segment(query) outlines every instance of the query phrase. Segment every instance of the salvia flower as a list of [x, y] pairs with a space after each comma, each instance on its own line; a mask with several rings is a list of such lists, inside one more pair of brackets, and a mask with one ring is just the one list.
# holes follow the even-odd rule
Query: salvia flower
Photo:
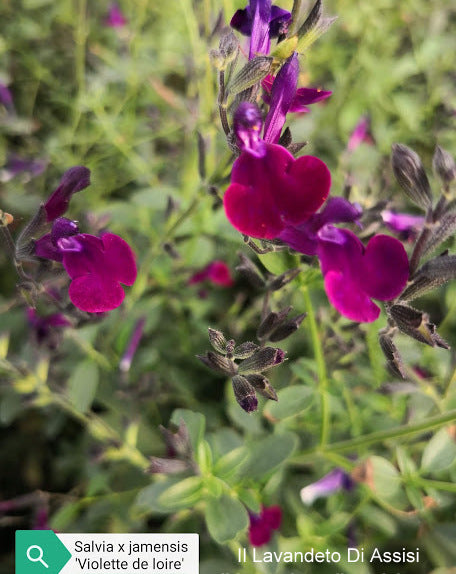
[[350, 136], [347, 146], [347, 150], [351, 152], [358, 148], [362, 143], [373, 144], [373, 139], [370, 133], [370, 120], [369, 116], [365, 115], [360, 118]]
[[207, 265], [206, 267], [192, 275], [187, 284], [192, 285], [200, 283], [204, 281], [208, 281], [215, 285], [223, 287], [231, 287], [234, 283], [229, 267], [224, 261], [216, 260]]
[[234, 227], [243, 234], [257, 238], [274, 239], [289, 225], [299, 225], [308, 219], [325, 201], [330, 191], [331, 177], [327, 166], [318, 158], [311, 156], [303, 156], [296, 159], [284, 148], [275, 144], [265, 143], [266, 150], [264, 156], [258, 157], [244, 150], [233, 164], [231, 183], [224, 196], [224, 205], [227, 218]]
[[108, 14], [105, 21], [105, 25], [112, 28], [122, 28], [127, 24], [127, 20], [124, 15], [121, 9], [117, 3], [111, 3]]
[[5, 109], [10, 112], [14, 112], [14, 108], [13, 99], [10, 89], [4, 83], [0, 82], [0, 105], [4, 106]]
[[64, 218], [57, 218], [51, 232], [36, 242], [35, 249], [36, 256], [61, 261], [72, 281], [69, 288], [69, 296], [74, 305], [84, 311], [92, 313], [105, 312], [117, 308], [122, 302], [125, 296], [121, 283], [131, 286], [136, 279], [137, 272], [134, 254], [128, 244], [118, 236], [111, 233], [104, 233], [99, 237], [88, 234], [79, 233], [76, 223]]
[[[290, 107], [288, 111], [292, 113], [307, 113], [311, 111], [307, 106], [324, 100], [332, 95], [332, 91], [324, 90], [316, 88], [301, 87], [296, 89]], [[263, 93], [262, 98], [267, 105], [271, 105], [271, 95], [273, 86], [276, 78], [269, 74], [262, 82]]]
[[35, 340], [40, 345], [45, 344], [54, 349], [58, 343], [59, 333], [63, 328], [71, 326], [71, 322], [66, 317], [60, 313], [51, 314], [45, 316], [41, 316], [37, 314], [36, 310], [32, 308], [28, 308], [26, 312], [28, 322], [33, 332]]
[[90, 185], [90, 170], [83, 166], [75, 166], [66, 171], [62, 177], [59, 185], [44, 204], [44, 208], [46, 213], [47, 221], [51, 222], [66, 212], [71, 198], [73, 194], [82, 190]]
[[394, 299], [403, 291], [409, 277], [409, 264], [407, 255], [401, 242], [394, 238], [384, 235], [375, 235], [365, 248], [355, 234], [348, 230], [326, 225], [318, 233], [319, 239], [317, 253], [320, 260], [327, 296], [333, 306], [344, 316], [354, 321], [363, 322], [371, 322], [376, 320], [380, 313], [380, 308], [372, 302], [372, 299], [387, 301]]
[[125, 373], [130, 370], [131, 364], [138, 347], [143, 335], [146, 319], [144, 316], [137, 320], [134, 326], [133, 331], [126, 350], [120, 361], [119, 366], [120, 370]]
[[249, 517], [250, 521], [248, 533], [250, 544], [256, 547], [267, 544], [271, 539], [274, 531], [280, 528], [282, 516], [281, 508], [278, 506], [263, 507], [263, 506], [259, 515], [253, 513], [249, 513]]
[[301, 489], [300, 496], [303, 503], [310, 506], [317, 499], [327, 497], [336, 492], [343, 490], [350, 491], [353, 487], [354, 483], [350, 475], [340, 468], [336, 468], [319, 480]]
[[291, 13], [277, 6], [271, 6], [271, 0], [250, 0], [246, 8], [237, 10], [230, 23], [230, 26], [244, 35], [251, 37], [249, 59], [253, 58], [256, 54], [268, 54], [270, 49], [270, 38], [277, 37], [286, 34], [291, 17]]
[[258, 157], [263, 157], [266, 153], [266, 147], [265, 143], [261, 137], [262, 125], [263, 125], [261, 113], [257, 106], [249, 102], [241, 102], [236, 111], [233, 118], [233, 125], [239, 149]]

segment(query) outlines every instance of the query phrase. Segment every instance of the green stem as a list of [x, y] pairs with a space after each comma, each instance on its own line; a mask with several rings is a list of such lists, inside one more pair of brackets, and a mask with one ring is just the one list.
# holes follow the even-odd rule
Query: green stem
[[307, 464], [308, 460], [317, 454], [335, 453], [353, 450], [375, 443], [382, 442], [389, 439], [395, 439], [406, 436], [426, 432], [442, 426], [456, 420], [456, 408], [445, 413], [434, 416], [418, 423], [402, 425], [393, 429], [388, 429], [367, 434], [363, 436], [330, 444], [324, 449], [317, 447], [306, 450], [295, 456], [291, 461], [295, 464]]
[[327, 443], [330, 432], [330, 416], [328, 396], [328, 382], [326, 366], [320, 337], [309, 291], [307, 286], [303, 286], [302, 291], [304, 299], [305, 309], [307, 313], [307, 320], [310, 330], [310, 334], [315, 358], [317, 366], [317, 371], [319, 386], [322, 423], [321, 421], [320, 442], [320, 446], [323, 450]]

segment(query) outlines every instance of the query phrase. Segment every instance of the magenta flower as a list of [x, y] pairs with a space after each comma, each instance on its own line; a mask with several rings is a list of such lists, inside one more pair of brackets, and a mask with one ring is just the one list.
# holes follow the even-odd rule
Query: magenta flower
[[128, 344], [128, 346], [119, 364], [119, 368], [122, 372], [126, 373], [130, 370], [131, 364], [138, 347], [143, 335], [146, 318], [144, 316], [137, 320], [134, 326], [132, 335]]
[[291, 13], [277, 6], [271, 6], [271, 0], [249, 0], [249, 3], [245, 9], [237, 10], [230, 23], [230, 26], [238, 31], [242, 34], [251, 37], [249, 59], [251, 59], [258, 54], [268, 54], [270, 50], [270, 39], [287, 33], [288, 24], [291, 19]]
[[350, 152], [354, 151], [362, 143], [366, 143], [370, 145], [374, 143], [372, 136], [370, 134], [370, 117], [366, 115], [361, 117], [350, 136], [349, 141], [347, 145], [347, 150]]
[[54, 223], [52, 231], [37, 241], [35, 245], [35, 252], [37, 256], [62, 262], [72, 281], [69, 288], [69, 296], [74, 305], [84, 311], [92, 313], [105, 312], [117, 308], [123, 301], [125, 294], [120, 284], [132, 285], [136, 279], [137, 272], [134, 254], [128, 244], [118, 236], [111, 233], [105, 233], [98, 237], [92, 235], [79, 233], [76, 223], [64, 218], [58, 218]]
[[409, 265], [407, 255], [401, 242], [394, 238], [384, 235], [375, 235], [365, 248], [361, 242], [351, 231], [326, 225], [318, 233], [319, 239], [317, 253], [320, 260], [327, 295], [332, 305], [344, 316], [354, 321], [363, 322], [371, 322], [377, 320], [381, 310], [371, 299], [386, 301], [393, 299], [399, 295], [406, 285], [409, 274]]
[[425, 217], [423, 216], [412, 215], [404, 213], [398, 213], [388, 210], [384, 210], [381, 214], [383, 220], [387, 227], [393, 231], [399, 234], [402, 239], [413, 239], [424, 225], [425, 221]]
[[264, 157], [266, 153], [266, 146], [264, 141], [261, 137], [261, 132], [263, 124], [260, 110], [257, 106], [249, 102], [244, 102], [240, 103], [233, 117], [233, 123], [234, 131], [236, 135], [239, 148], [257, 157]]
[[262, 507], [260, 516], [249, 512], [250, 523], [248, 532], [250, 544], [257, 547], [266, 544], [270, 541], [274, 530], [278, 530], [280, 527], [282, 515], [280, 506], [272, 506], [270, 507]]
[[227, 287], [231, 287], [234, 283], [230, 270], [226, 263], [220, 260], [217, 260], [210, 263], [203, 269], [194, 274], [189, 280], [187, 284], [192, 285], [200, 283], [204, 281], [208, 281], [218, 286]]
[[108, 14], [105, 21], [105, 25], [109, 27], [115, 28], [119, 28], [123, 27], [128, 23], [122, 11], [117, 3], [111, 3]]
[[90, 170], [82, 166], [75, 166], [66, 171], [62, 177], [59, 185], [49, 198], [44, 205], [48, 222], [51, 222], [66, 212], [71, 198], [73, 194], [82, 190], [90, 185]]
[[[332, 95], [332, 91], [327, 91], [319, 89], [302, 87], [297, 89], [294, 94], [294, 96], [288, 111], [292, 113], [307, 113], [311, 111], [307, 106], [326, 99]], [[262, 99], [267, 105], [271, 105], [271, 95], [274, 82], [276, 77], [268, 74], [262, 81], [263, 94]]]
[[290, 226], [285, 228], [281, 233], [278, 238], [285, 242], [293, 249], [301, 253], [311, 256], [316, 255], [318, 250], [319, 238], [318, 232], [326, 225], [334, 223], [353, 222], [361, 218], [362, 210], [358, 204], [353, 204], [341, 197], [333, 197], [328, 199], [323, 209], [309, 218], [307, 222], [297, 226]]
[[37, 314], [36, 310], [32, 308], [28, 308], [26, 312], [28, 322], [33, 331], [36, 342], [40, 345], [46, 343], [52, 347], [56, 346], [58, 342], [58, 338], [54, 337], [56, 333], [66, 327], [71, 326], [71, 322], [65, 317], [61, 313], [57, 313], [45, 316], [41, 316]]
[[330, 191], [331, 177], [327, 166], [318, 158], [311, 156], [303, 156], [296, 159], [284, 148], [278, 145], [265, 143], [266, 150], [263, 157], [257, 157], [244, 150], [234, 163], [231, 176], [231, 183], [224, 196], [224, 206], [228, 220], [241, 233], [258, 238], [275, 239], [288, 225], [299, 225], [308, 219], [325, 201]]
[[300, 494], [302, 502], [307, 505], [311, 505], [318, 498], [326, 497], [338, 491], [343, 490], [350, 491], [353, 487], [353, 481], [350, 475], [340, 468], [336, 468], [319, 480], [301, 489]]

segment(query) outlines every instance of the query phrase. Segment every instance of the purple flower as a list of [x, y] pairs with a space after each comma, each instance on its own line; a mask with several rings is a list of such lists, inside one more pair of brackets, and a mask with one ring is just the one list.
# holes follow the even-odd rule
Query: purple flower
[[351, 231], [326, 225], [318, 233], [319, 238], [317, 252], [321, 265], [327, 296], [333, 306], [344, 316], [354, 321], [363, 322], [371, 322], [376, 320], [380, 313], [380, 308], [372, 302], [372, 298], [384, 301], [392, 300], [399, 295], [406, 285], [409, 274], [409, 265], [407, 255], [401, 242], [394, 238], [384, 235], [375, 235], [365, 248], [361, 242]]
[[388, 210], [384, 210], [381, 214], [383, 220], [387, 227], [393, 231], [398, 233], [403, 239], [413, 239], [425, 223], [425, 217], [423, 216], [412, 215], [403, 213], [398, 213]]
[[311, 156], [303, 156], [296, 159], [284, 148], [278, 145], [265, 143], [266, 151], [263, 157], [257, 157], [244, 150], [234, 163], [231, 176], [231, 183], [224, 195], [224, 205], [227, 218], [234, 227], [243, 234], [259, 238], [274, 239], [289, 225], [298, 225], [309, 219], [325, 201], [330, 191], [331, 177], [327, 166], [318, 158]]
[[263, 505], [260, 515], [249, 513], [250, 524], [248, 533], [250, 544], [257, 547], [266, 544], [270, 541], [274, 530], [278, 530], [280, 527], [282, 516], [281, 508], [278, 506], [264, 507]]
[[231, 287], [234, 283], [234, 282], [231, 276], [230, 270], [226, 263], [220, 260], [217, 260], [210, 263], [203, 269], [195, 274], [189, 279], [188, 284], [191, 285], [197, 284], [207, 280], [215, 285], [225, 287]]
[[328, 474], [323, 477], [319, 480], [301, 489], [300, 494], [302, 502], [307, 505], [311, 505], [316, 499], [328, 496], [338, 491], [343, 490], [350, 491], [353, 487], [353, 481], [349, 474], [347, 474], [342, 468], [336, 468]]
[[51, 222], [66, 212], [71, 198], [73, 194], [84, 189], [90, 185], [90, 170], [82, 166], [75, 166], [66, 171], [62, 177], [59, 185], [49, 198], [44, 205], [47, 217], [47, 221]]
[[109, 27], [115, 28], [119, 28], [123, 27], [128, 23], [121, 10], [117, 3], [111, 3], [108, 14], [105, 21], [105, 25]]
[[[326, 99], [332, 95], [332, 91], [327, 91], [319, 89], [302, 87], [304, 88], [298, 88], [295, 93], [288, 112], [295, 113], [306, 113], [311, 111], [307, 106]], [[267, 105], [271, 105], [271, 94], [275, 78], [274, 76], [269, 75], [262, 81], [263, 93], [262, 99]]]
[[146, 318], [142, 317], [137, 320], [134, 326], [132, 335], [128, 344], [128, 346], [119, 364], [119, 369], [123, 372], [128, 372], [130, 368], [132, 361], [140, 342], [143, 335]]
[[347, 150], [350, 152], [354, 151], [363, 142], [371, 145], [374, 143], [371, 135], [370, 134], [370, 117], [366, 115], [361, 117], [350, 136], [349, 141], [347, 145]]
[[249, 59], [251, 59], [258, 54], [268, 54], [270, 49], [270, 38], [276, 37], [287, 33], [288, 24], [291, 19], [291, 13], [277, 6], [271, 6], [271, 0], [250, 0], [246, 8], [237, 10], [230, 23], [230, 26], [238, 31], [242, 34], [251, 37]]
[[84, 311], [92, 313], [105, 312], [117, 308], [123, 301], [125, 294], [120, 284], [133, 285], [136, 279], [137, 272], [134, 254], [128, 244], [118, 236], [111, 233], [105, 233], [98, 237], [88, 234], [79, 233], [76, 223], [64, 218], [58, 218], [54, 223], [51, 233], [46, 235], [37, 241], [35, 245], [35, 254], [40, 257], [51, 259], [62, 262], [72, 281], [69, 288], [69, 296], [74, 305]]
[[28, 308], [26, 312], [27, 314], [27, 319], [30, 326], [33, 330], [36, 341], [39, 345], [46, 343], [51, 347], [55, 347], [58, 341], [55, 337], [55, 334], [62, 329], [66, 327], [71, 326], [71, 322], [65, 317], [61, 313], [57, 313], [45, 316], [41, 316], [32, 308]]
[[1, 82], [0, 83], [0, 105], [3, 105], [6, 109], [7, 110], [11, 112], [14, 112], [14, 107], [13, 100], [11, 92], [7, 86]]
[[28, 175], [28, 179], [39, 175], [47, 168], [48, 161], [43, 159], [34, 160], [30, 159], [26, 159], [14, 154], [10, 154], [7, 159], [6, 163], [0, 171], [0, 180], [5, 182], [9, 181], [18, 175], [24, 173]]
[[295, 250], [306, 255], [312, 256], [317, 254], [319, 239], [318, 232], [326, 225], [334, 223], [352, 222], [358, 220], [362, 213], [361, 207], [357, 204], [353, 204], [341, 197], [334, 197], [328, 199], [323, 209], [309, 218], [307, 222], [297, 226], [289, 226], [284, 229], [278, 237]]
[[256, 105], [249, 102], [241, 102], [236, 111], [233, 118], [233, 123], [234, 131], [236, 135], [239, 148], [257, 157], [263, 157], [266, 153], [266, 146], [264, 141], [261, 137], [261, 132], [263, 123], [261, 113], [259, 109]]

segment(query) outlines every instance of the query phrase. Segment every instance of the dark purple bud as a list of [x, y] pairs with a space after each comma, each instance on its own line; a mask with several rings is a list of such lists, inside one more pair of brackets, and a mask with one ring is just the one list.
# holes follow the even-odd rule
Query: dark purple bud
[[267, 339], [271, 332], [276, 328], [283, 322], [290, 311], [292, 307], [288, 307], [277, 313], [273, 312], [268, 313], [260, 324], [257, 331], [257, 338], [261, 340], [262, 339]]
[[387, 361], [388, 366], [393, 373], [402, 378], [407, 379], [406, 374], [401, 356], [390, 335], [383, 330], [379, 331], [379, 343], [382, 351]]
[[221, 355], [209, 351], [204, 355], [197, 355], [197, 358], [210, 369], [216, 372], [227, 375], [233, 375], [236, 371], [236, 366], [234, 362], [229, 359]]
[[236, 55], [239, 49], [239, 42], [235, 35], [229, 28], [225, 28], [221, 35], [219, 46], [219, 51], [224, 60], [225, 65], [232, 61]]
[[456, 230], [456, 213], [449, 213], [445, 215], [435, 224], [421, 253], [421, 257], [433, 251], [442, 243], [451, 236], [453, 236]]
[[277, 401], [278, 399], [277, 394], [275, 390], [272, 386], [269, 381], [264, 375], [260, 374], [253, 374], [245, 376], [249, 382], [255, 389], [255, 391], [260, 393], [264, 397], [271, 400]]
[[171, 459], [156, 457], [151, 457], [149, 466], [145, 472], [149, 474], [175, 474], [183, 472], [189, 469], [192, 466], [186, 461], [178, 459]]
[[226, 346], [227, 342], [222, 332], [208, 327], [209, 339], [211, 344], [214, 349], [218, 352], [222, 354], [226, 354]]
[[412, 283], [401, 293], [400, 298], [403, 301], [410, 301], [442, 285], [451, 280], [456, 278], [456, 256], [452, 255], [443, 255], [430, 260], [423, 265], [414, 275]]
[[79, 233], [79, 228], [77, 222], [68, 219], [63, 217], [60, 217], [55, 220], [52, 227], [51, 234], [51, 239], [55, 246], [58, 240], [64, 238], [68, 238]]
[[433, 168], [435, 172], [444, 184], [448, 184], [456, 179], [456, 164], [454, 159], [451, 154], [439, 146], [436, 146], [435, 152], [433, 158]]
[[279, 290], [292, 281], [298, 276], [301, 270], [297, 268], [295, 269], [291, 269], [285, 272], [279, 276], [274, 277], [269, 284], [269, 289], [273, 291]]
[[89, 186], [90, 182], [90, 170], [82, 166], [75, 166], [66, 171], [62, 178], [58, 187], [49, 198], [43, 206], [46, 211], [48, 223], [53, 221], [67, 210], [70, 200], [73, 194], [82, 190]]
[[119, 364], [119, 369], [123, 372], [129, 372], [133, 358], [136, 352], [143, 335], [146, 319], [144, 316], [139, 319], [136, 322], [133, 329], [132, 335], [128, 344], [128, 346]]
[[282, 363], [285, 359], [285, 353], [280, 349], [269, 347], [262, 347], [250, 357], [241, 362], [238, 369], [240, 374], [246, 375], [259, 373]]
[[430, 323], [429, 316], [425, 313], [403, 304], [394, 304], [389, 310], [389, 314], [397, 326], [402, 332], [423, 343], [433, 347], [438, 346], [444, 348], [449, 349], [449, 345], [438, 335], [434, 324]]
[[243, 410], [249, 413], [257, 410], [258, 402], [255, 392], [254, 388], [244, 376], [235, 375], [232, 379], [232, 384], [234, 393], [236, 400]]
[[233, 122], [234, 131], [236, 135], [238, 145], [241, 151], [246, 151], [257, 157], [263, 157], [266, 152], [266, 147], [264, 142], [261, 138], [261, 132], [263, 123], [261, 113], [258, 107], [254, 104], [247, 102], [242, 102], [238, 107], [234, 115]]
[[173, 457], [179, 456], [182, 457], [189, 458], [192, 452], [192, 450], [189, 433], [185, 422], [181, 418], [179, 426], [176, 432], [174, 432], [160, 425], [159, 429], [164, 439], [167, 449], [167, 457]]
[[408, 147], [402, 144], [393, 144], [392, 149], [392, 165], [394, 174], [399, 184], [410, 199], [419, 206], [426, 210], [432, 206], [432, 199], [430, 185], [422, 163], [418, 154]]
[[253, 287], [258, 288], [263, 288], [265, 285], [265, 281], [260, 271], [248, 257], [241, 253], [240, 252], [239, 256], [241, 263], [235, 269], [245, 277]]
[[8, 87], [4, 84], [0, 82], [0, 104], [4, 106], [6, 109], [10, 111], [14, 111], [13, 99], [12, 96], [11, 92]]
[[233, 358], [238, 359], [245, 359], [253, 355], [254, 353], [259, 347], [258, 345], [252, 342], [245, 342], [238, 346], [233, 349]]
[[307, 315], [307, 313], [303, 313], [285, 322], [280, 325], [270, 334], [269, 339], [272, 342], [277, 342], [283, 340], [287, 338], [297, 331], [302, 322]]

